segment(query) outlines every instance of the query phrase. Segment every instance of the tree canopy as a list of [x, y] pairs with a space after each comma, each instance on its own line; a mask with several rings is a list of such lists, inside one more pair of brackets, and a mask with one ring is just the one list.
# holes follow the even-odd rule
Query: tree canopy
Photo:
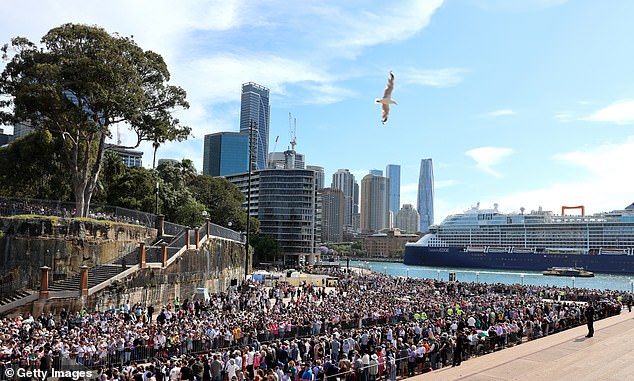
[[66, 24], [51, 30], [42, 38], [40, 47], [25, 38], [17, 37], [2, 47], [3, 59], [8, 62], [0, 77], [0, 124], [26, 123], [37, 129], [47, 130], [62, 141], [62, 154], [68, 166], [75, 200], [81, 216], [86, 216], [102, 165], [106, 139], [112, 136], [111, 128], [121, 122], [136, 134], [136, 142], [128, 148], [137, 148], [142, 141], [162, 142], [176, 140], [181, 141], [189, 136], [191, 129], [182, 125], [171, 113], [175, 108], [189, 108], [184, 89], [168, 84], [170, 77], [166, 64], [159, 54], [141, 49], [131, 38], [112, 35], [100, 27], [74, 24]]

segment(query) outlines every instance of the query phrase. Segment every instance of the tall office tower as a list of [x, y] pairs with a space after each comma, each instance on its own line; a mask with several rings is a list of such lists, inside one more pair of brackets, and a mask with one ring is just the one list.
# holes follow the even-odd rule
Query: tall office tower
[[370, 174], [377, 176], [383, 176], [383, 171], [381, 170], [376, 169], [372, 169], [369, 171], [369, 175]]
[[255, 169], [259, 170], [267, 168], [267, 162], [269, 138], [270, 114], [269, 93], [269, 89], [255, 83], [250, 82], [242, 85], [240, 123], [240, 133], [249, 134], [251, 122], [255, 120], [256, 124], [253, 134], [254, 141], [253, 146]]
[[416, 209], [413, 208], [413, 205], [409, 204], [404, 204], [402, 208], [399, 211], [396, 220], [396, 225], [401, 231], [406, 232], [414, 233], [419, 231], [420, 222], [420, 218], [419, 214]]
[[233, 132], [220, 132], [217, 133], [205, 135], [204, 140], [203, 167], [203, 175], [212, 176], [223, 176], [247, 172], [248, 170], [248, 156], [249, 138], [248, 134]]
[[338, 169], [333, 175], [331, 188], [341, 190], [344, 195], [344, 229], [351, 229], [353, 226], [354, 204], [354, 190], [355, 182], [354, 175], [350, 173], [348, 169]]
[[426, 232], [429, 230], [429, 226], [433, 224], [434, 219], [433, 210], [434, 188], [433, 167], [431, 158], [427, 159], [422, 159], [420, 169], [418, 189], [417, 209], [420, 216], [420, 225], [419, 227], [421, 232]]
[[321, 213], [321, 242], [343, 242], [343, 225], [344, 195], [342, 191], [338, 189], [324, 188], [317, 191], [322, 204]]
[[400, 165], [389, 164], [386, 168], [386, 176], [389, 180], [389, 209], [392, 213], [395, 220], [397, 216], [400, 208]]
[[362, 232], [375, 232], [388, 227], [388, 196], [389, 180], [385, 177], [368, 174], [362, 179], [361, 188], [361, 195], [360, 199], [361, 205], [361, 216], [360, 220]]
[[317, 190], [325, 188], [325, 175], [324, 168], [320, 166], [308, 165], [305, 169], [312, 170], [316, 173], [315, 174], [316, 188]]

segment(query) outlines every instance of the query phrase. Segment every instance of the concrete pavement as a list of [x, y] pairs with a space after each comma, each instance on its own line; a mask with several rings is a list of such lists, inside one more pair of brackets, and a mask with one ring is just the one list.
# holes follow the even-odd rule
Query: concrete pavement
[[572, 380], [576, 381], [619, 380], [634, 380], [634, 312], [629, 313], [626, 308], [620, 315], [594, 322], [595, 333], [593, 338], [584, 338], [588, 331], [585, 325], [509, 348], [464, 361], [457, 367], [448, 367], [410, 378], [407, 380], [417, 381], [463, 380], [472, 381], [493, 381], [510, 380], [527, 381]]

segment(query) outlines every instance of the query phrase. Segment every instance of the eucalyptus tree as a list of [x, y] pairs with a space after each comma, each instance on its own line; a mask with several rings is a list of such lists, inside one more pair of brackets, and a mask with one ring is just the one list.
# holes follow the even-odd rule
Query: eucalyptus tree
[[189, 107], [183, 88], [167, 84], [170, 76], [166, 63], [159, 54], [141, 49], [131, 38], [109, 33], [100, 27], [75, 24], [66, 24], [49, 31], [41, 40], [41, 47], [23, 37], [15, 37], [1, 48], [6, 65], [0, 77], [0, 123], [13, 124], [20, 122], [29, 124], [34, 128], [48, 130], [63, 141], [63, 156], [68, 164], [74, 197], [81, 217], [87, 213], [102, 165], [107, 138], [112, 137], [112, 129], [121, 123], [136, 135], [136, 141], [127, 148], [137, 148], [142, 141], [160, 142], [186, 139], [192, 129], [182, 125], [172, 114], [173, 110]]

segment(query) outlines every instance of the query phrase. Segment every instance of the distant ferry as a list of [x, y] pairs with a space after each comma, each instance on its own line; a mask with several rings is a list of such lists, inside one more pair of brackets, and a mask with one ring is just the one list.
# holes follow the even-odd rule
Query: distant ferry
[[587, 277], [594, 277], [594, 273], [586, 270], [582, 268], [574, 267], [575, 268], [569, 267], [552, 267], [547, 270], [543, 272], [543, 275], [552, 276], [564, 276]]
[[[634, 274], [634, 204], [620, 210], [585, 216], [584, 206], [562, 207], [562, 215], [557, 215], [541, 209], [525, 214], [523, 209], [518, 213], [503, 214], [499, 212], [496, 203], [493, 209], [480, 209], [478, 204], [461, 214], [450, 215], [439, 225], [431, 226], [428, 233], [415, 243], [406, 243], [403, 264], [428, 266], [543, 271], [553, 267], [580, 267], [592, 272], [623, 274]], [[581, 209], [581, 215], [564, 215], [566, 209]]]

